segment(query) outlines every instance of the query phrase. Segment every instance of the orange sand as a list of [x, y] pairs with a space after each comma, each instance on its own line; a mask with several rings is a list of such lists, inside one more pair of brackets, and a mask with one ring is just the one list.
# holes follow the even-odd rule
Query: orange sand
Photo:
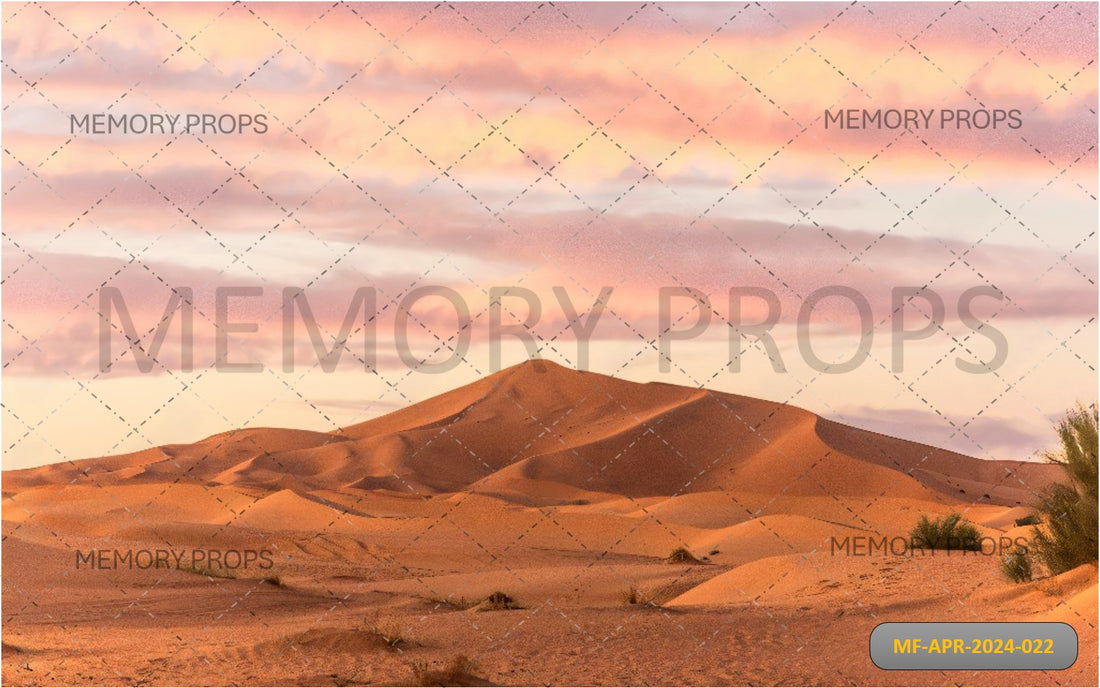
[[[751, 398], [660, 384], [635, 384], [535, 360], [381, 418], [330, 433], [253, 428], [125, 455], [3, 473], [3, 679], [6, 684], [390, 684], [412, 681], [414, 661], [440, 668], [458, 653], [474, 658], [477, 671], [463, 679], [498, 684], [649, 684], [1096, 685], [1097, 572], [1092, 566], [1019, 586], [1002, 579], [996, 557], [958, 554], [848, 556], [830, 551], [831, 538], [905, 535], [920, 515], [961, 511], [989, 536], [1027, 534], [1014, 525], [1041, 488], [1060, 477], [1057, 466], [982, 460], [833, 423], [800, 409]], [[881, 621], [1044, 620], [1070, 622], [1082, 639], [1079, 662], [1064, 672], [883, 672], [867, 658], [867, 635]], [[237, 570], [231, 578], [173, 569], [77, 570], [75, 552], [96, 549], [269, 549], [274, 568]], [[477, 603], [499, 589], [520, 608], [491, 609]], [[703, 563], [668, 562], [675, 548], [685, 548]], [[643, 604], [628, 604], [624, 595], [633, 587]]]

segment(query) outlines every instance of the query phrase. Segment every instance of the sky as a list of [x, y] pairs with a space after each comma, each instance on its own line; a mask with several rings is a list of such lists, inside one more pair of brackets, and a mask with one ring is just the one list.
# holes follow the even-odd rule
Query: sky
[[[585, 314], [608, 287], [611, 295], [587, 342], [587, 369], [628, 379], [700, 386], [793, 404], [839, 421], [985, 458], [1032, 459], [1055, 442], [1052, 423], [1076, 401], [1094, 402], [1097, 388], [1097, 7], [1090, 4], [692, 4], [196, 4], [3, 4], [3, 468], [10, 469], [191, 441], [235, 427], [276, 426], [329, 430], [379, 415], [483, 377], [494, 369], [490, 332], [495, 287], [503, 326], [531, 319], [538, 354], [577, 367], [582, 354], [568, 310]], [[148, 338], [174, 292], [193, 293], [193, 370], [185, 370], [177, 321], [172, 324], [150, 372], [139, 371], [115, 311], [103, 340], [102, 289], [117, 289], [136, 328]], [[93, 134], [72, 130], [72, 118], [92, 114], [247, 114], [266, 131]], [[290, 340], [284, 334], [283, 289], [302, 288], [330, 346], [358, 289], [373, 288], [377, 317], [369, 328], [353, 318], [346, 351], [333, 371], [322, 370], [301, 321]], [[779, 315], [770, 333], [785, 369], [777, 373], [766, 348], [746, 338], [739, 372], [731, 371], [731, 287], [774, 292]], [[930, 110], [934, 127], [908, 130], [826, 128], [826, 111]], [[848, 360], [868, 337], [864, 361], [848, 372], [817, 370], [798, 340], [798, 315], [819, 289], [836, 286], [856, 290], [870, 310], [869, 322], [844, 297], [823, 298], [806, 321], [811, 356], [832, 363]], [[218, 289], [251, 287], [259, 294], [228, 297], [226, 322], [256, 322], [255, 331], [223, 331], [232, 362], [259, 364], [259, 373], [217, 370]], [[1016, 110], [1021, 126], [974, 129], [940, 125], [943, 112]], [[457, 363], [445, 372], [409, 368], [394, 343], [401, 330], [416, 357]], [[661, 330], [686, 331], [706, 313], [710, 323], [693, 337], [669, 342], [669, 365], [660, 365]], [[1004, 298], [973, 298], [972, 315], [997, 331], [976, 332], [959, 311], [973, 288], [996, 289]], [[957, 362], [990, 360], [998, 332], [1005, 359], [992, 373], [967, 372]], [[930, 299], [942, 300], [943, 312], [922, 340], [902, 341], [891, 328], [920, 329], [935, 315]], [[503, 337], [500, 360], [505, 366], [529, 355], [517, 337]], [[467, 326], [445, 299], [421, 288], [447, 288], [470, 309]], [[749, 298], [740, 312], [746, 323], [765, 318], [765, 301]], [[660, 289], [678, 290], [662, 323]], [[921, 297], [892, 301], [897, 288], [923, 288]], [[396, 318], [409, 294], [423, 298]], [[112, 366], [100, 370], [106, 340]]]

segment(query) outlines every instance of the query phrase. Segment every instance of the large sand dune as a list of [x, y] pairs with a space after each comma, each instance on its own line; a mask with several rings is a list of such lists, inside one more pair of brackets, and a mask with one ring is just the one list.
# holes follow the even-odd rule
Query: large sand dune
[[[413, 661], [439, 666], [462, 653], [478, 662], [470, 680], [507, 684], [647, 683], [976, 684], [1096, 683], [1096, 570], [1089, 568], [1019, 586], [1006, 582], [991, 556], [845, 555], [831, 544], [846, 537], [903, 537], [920, 516], [960, 511], [991, 537], [1027, 535], [1015, 523], [1059, 472], [1057, 466], [983, 460], [838, 424], [797, 408], [753, 398], [662, 384], [638, 384], [534, 360], [380, 418], [328, 433], [260, 428], [229, 431], [196, 442], [3, 473], [4, 681], [10, 684], [160, 683], [237, 684], [395, 683], [410, 680]], [[885, 673], [866, 658], [867, 634], [881, 620], [1064, 620], [1078, 628], [1083, 660], [1055, 677], [1035, 672], [993, 674]], [[207, 564], [165, 568], [77, 568], [77, 551], [161, 549], [193, 551], [266, 550], [273, 566], [225, 570]], [[484, 601], [497, 590], [511, 598], [506, 604]]]
[[1054, 467], [1020, 462], [986, 461], [838, 424], [797, 408], [736, 395], [658, 384], [637, 384], [538, 360], [512, 367], [467, 386], [380, 418], [330, 433], [260, 428], [222, 433], [189, 445], [170, 445], [121, 456], [85, 460], [5, 473], [4, 490], [10, 493], [37, 485], [83, 483], [100, 485], [177, 481], [283, 490], [288, 479], [306, 489], [385, 489], [444, 492], [478, 489], [504, 491], [522, 481], [543, 481], [585, 490], [632, 497], [665, 496], [720, 490], [802, 495], [888, 496], [957, 501], [959, 489], [988, 503], [1011, 505], [1026, 499], [1058, 475]]

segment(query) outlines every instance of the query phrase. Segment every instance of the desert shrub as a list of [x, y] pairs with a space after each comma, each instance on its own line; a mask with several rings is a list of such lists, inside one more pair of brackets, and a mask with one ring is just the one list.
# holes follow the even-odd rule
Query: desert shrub
[[408, 640], [405, 634], [403, 625], [396, 619], [389, 617], [381, 617], [377, 611], [372, 615], [363, 619], [357, 630], [361, 633], [373, 639], [374, 643], [389, 650], [398, 650], [402, 646], [407, 645]]
[[623, 591], [621, 596], [624, 603], [630, 605], [653, 605], [654, 601], [653, 596], [634, 586], [630, 586], [628, 589]]
[[383, 642], [388, 649], [396, 649], [407, 642], [403, 630], [400, 624], [392, 620], [388, 620], [377, 624], [373, 627], [373, 632], [376, 637]]
[[1026, 516], [1015, 520], [1015, 526], [1022, 526], [1037, 525], [1041, 523], [1039, 517], [1035, 514], [1030, 514]]
[[1025, 549], [1017, 548], [1002, 555], [1000, 565], [1002, 573], [1010, 580], [1017, 582], [1026, 582], [1032, 580], [1033, 576], [1031, 557]]
[[412, 686], [458, 686], [477, 685], [483, 680], [476, 676], [477, 666], [476, 662], [465, 655], [456, 655], [444, 668], [433, 670], [427, 661], [417, 661], [412, 664], [413, 677]]
[[910, 532], [911, 545], [916, 548], [927, 549], [977, 551], [981, 550], [980, 533], [972, 524], [963, 522], [960, 514], [952, 512], [941, 519], [930, 519], [924, 514]]
[[1036, 557], [1055, 575], [1085, 563], [1097, 561], [1098, 531], [1098, 417], [1096, 405], [1089, 408], [1079, 405], [1062, 419], [1057, 429], [1061, 443], [1060, 451], [1045, 453], [1045, 459], [1064, 468], [1069, 483], [1055, 483], [1043, 492], [1037, 508], [1043, 517], [1043, 524], [1035, 527], [1032, 544]]
[[451, 596], [430, 596], [423, 599], [437, 608], [444, 607], [453, 610], [493, 611], [511, 609], [518, 609], [522, 608], [513, 597], [501, 591], [496, 591], [481, 599], [469, 599], [463, 596], [459, 597]]
[[694, 556], [690, 551], [682, 547], [680, 547], [673, 550], [665, 560], [669, 563], [701, 563], [699, 559]]
[[520, 608], [514, 599], [506, 593], [500, 591], [496, 591], [491, 594], [476, 606], [476, 611], [494, 611]]

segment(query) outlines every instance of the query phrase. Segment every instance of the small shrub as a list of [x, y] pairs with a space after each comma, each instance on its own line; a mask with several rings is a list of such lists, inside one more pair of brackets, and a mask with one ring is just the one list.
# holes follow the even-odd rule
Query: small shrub
[[358, 628], [359, 632], [373, 639], [379, 645], [388, 650], [397, 650], [401, 646], [405, 645], [409, 642], [405, 635], [403, 626], [395, 619], [388, 617], [380, 617], [377, 611], [369, 618], [364, 619]]
[[634, 586], [630, 586], [627, 590], [624, 590], [621, 594], [623, 602], [628, 605], [651, 605], [655, 606], [653, 596], [641, 590]]
[[387, 649], [396, 649], [407, 642], [402, 627], [397, 622], [390, 620], [378, 624], [374, 627], [373, 632], [376, 637], [384, 643]]
[[1018, 583], [1031, 581], [1033, 577], [1031, 557], [1028, 552], [1024, 549], [1017, 548], [1002, 555], [1000, 565], [1002, 573], [1010, 580]]
[[976, 527], [968, 523], [961, 522], [962, 516], [953, 512], [941, 519], [929, 519], [927, 515], [922, 516], [910, 533], [911, 546], [915, 548], [928, 549], [974, 551], [981, 551], [980, 533]]
[[413, 678], [412, 685], [417, 686], [458, 686], [477, 685], [484, 680], [476, 675], [477, 669], [477, 663], [465, 655], [456, 655], [443, 669], [433, 670], [427, 661], [417, 661], [412, 663]]
[[687, 563], [696, 564], [701, 563], [699, 559], [694, 556], [690, 551], [682, 547], [680, 547], [673, 550], [665, 560], [669, 563]]
[[1015, 526], [1022, 526], [1039, 525], [1041, 522], [1039, 518], [1036, 514], [1030, 514], [1026, 516], [1015, 520]]
[[512, 597], [501, 591], [496, 591], [491, 594], [474, 608], [478, 611], [493, 611], [513, 609], [519, 609], [520, 607]]

